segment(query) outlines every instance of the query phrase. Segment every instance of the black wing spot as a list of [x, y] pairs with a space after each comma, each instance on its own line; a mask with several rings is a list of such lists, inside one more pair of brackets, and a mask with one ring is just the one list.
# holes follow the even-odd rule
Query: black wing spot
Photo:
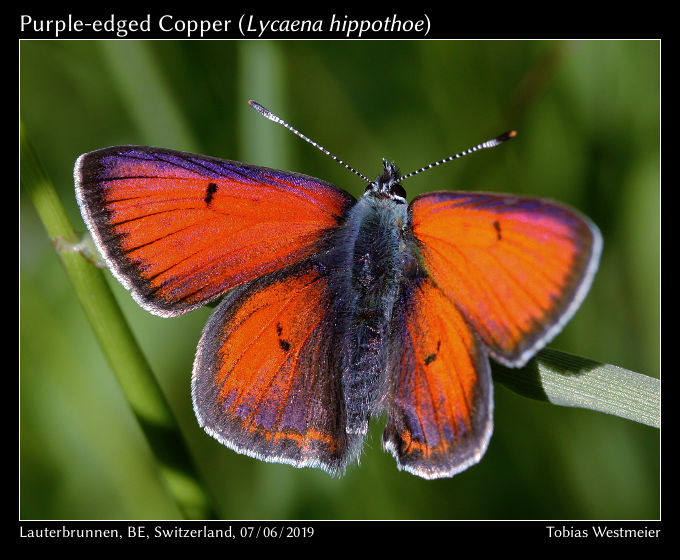
[[278, 339], [279, 345], [284, 352], [288, 352], [291, 348], [291, 344], [286, 340], [282, 338], [281, 337], [283, 330], [283, 329], [280, 323], [276, 323], [276, 331]]
[[501, 241], [500, 240], [502, 239], [501, 232], [501, 228], [500, 224], [496, 219], [493, 223], [494, 229], [496, 230], [497, 240]]
[[424, 363], [425, 365], [429, 365], [434, 361], [436, 360], [441, 345], [441, 341], [438, 341], [437, 346], [436, 352], [433, 353], [429, 355], [425, 358]]
[[207, 188], [205, 197], [204, 199], [206, 204], [209, 205], [211, 202], [215, 193], [217, 192], [218, 188], [217, 184], [212, 182], [208, 184], [208, 188]]

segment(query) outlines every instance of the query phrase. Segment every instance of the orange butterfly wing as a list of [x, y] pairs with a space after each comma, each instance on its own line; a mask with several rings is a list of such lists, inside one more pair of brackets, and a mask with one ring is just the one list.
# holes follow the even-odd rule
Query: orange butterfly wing
[[138, 146], [120, 146], [95, 151], [79, 157], [75, 169], [76, 194], [84, 218], [99, 248], [116, 276], [142, 307], [157, 315], [174, 316], [194, 309], [220, 296], [226, 291], [249, 280], [286, 267], [312, 254], [328, 229], [335, 228], [354, 199], [334, 186], [307, 176], [170, 150]]
[[383, 446], [394, 455], [400, 468], [427, 479], [451, 476], [478, 462], [486, 450], [492, 430], [493, 391], [487, 354], [458, 309], [429, 279], [425, 278], [406, 289], [401, 315], [395, 320], [404, 344], [393, 372], [387, 400], [388, 423], [383, 436]]
[[434, 283], [454, 304], [494, 358], [507, 365], [520, 367], [554, 337], [577, 309], [589, 288], [597, 268], [602, 244], [600, 233], [590, 221], [566, 207], [544, 200], [483, 193], [439, 192], [416, 197], [410, 207], [412, 230], [419, 247], [425, 270]]
[[207, 432], [231, 449], [267, 461], [283, 462], [299, 467], [320, 467], [332, 474], [342, 474], [348, 461], [358, 456], [361, 439], [346, 435], [344, 408], [334, 332], [335, 320], [326, 278], [313, 267], [279, 277], [275, 275], [238, 287], [225, 296], [206, 325], [197, 351], [192, 378], [192, 390], [195, 412], [200, 423]]

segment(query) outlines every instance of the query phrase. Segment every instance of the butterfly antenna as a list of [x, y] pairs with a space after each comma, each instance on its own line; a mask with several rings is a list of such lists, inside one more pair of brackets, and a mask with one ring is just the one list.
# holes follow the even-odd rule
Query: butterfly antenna
[[353, 173], [364, 179], [368, 183], [373, 183], [367, 177], [353, 168], [321, 146], [301, 133], [282, 119], [258, 103], [252, 100], [249, 100], [249, 105], [263, 116], [272, 121], [282, 125], [289, 130], [324, 153]]
[[443, 164], [453, 160], [458, 159], [482, 149], [493, 148], [516, 136], [517, 135], [516, 131], [512, 130], [485, 142], [484, 142], [462, 152], [448, 157], [439, 161], [437, 161], [401, 177], [399, 180], [400, 182], [410, 177], [432, 168]]

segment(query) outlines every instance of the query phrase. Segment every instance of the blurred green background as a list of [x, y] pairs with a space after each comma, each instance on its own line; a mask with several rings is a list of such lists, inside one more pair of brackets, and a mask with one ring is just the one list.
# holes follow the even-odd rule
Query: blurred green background
[[[409, 179], [404, 185], [411, 196], [434, 189], [484, 190], [529, 194], [557, 199], [578, 208], [600, 226], [605, 240], [599, 275], [581, 309], [550, 347], [659, 377], [660, 360], [660, 45], [658, 41], [354, 41], [350, 42], [166, 41], [21, 41], [20, 46], [20, 110], [30, 138], [77, 229], [85, 230], [74, 198], [72, 168], [78, 154], [113, 144], [143, 144], [184, 150], [301, 172], [327, 180], [359, 196], [364, 191], [362, 181], [310, 146], [252, 111], [246, 101], [253, 97], [369, 177], [379, 174], [382, 156], [395, 160], [405, 173], [513, 128], [520, 133], [514, 141]], [[198, 427], [192, 411], [189, 382], [196, 343], [211, 310], [205, 308], [176, 319], [161, 319], [143, 311], [107, 272], [118, 299], [155, 371], [222, 517], [236, 519], [646, 519], [660, 517], [659, 430], [615, 417], [531, 401], [496, 384], [494, 436], [482, 463], [449, 480], [425, 481], [397, 470], [393, 458], [381, 450], [380, 439], [384, 421], [374, 422], [360, 467], [352, 467], [343, 479], [333, 479], [320, 471], [260, 462], [225, 449]], [[178, 519], [179, 513], [161, 483], [149, 449], [96, 342], [27, 194], [20, 190], [20, 517], [24, 519]]]

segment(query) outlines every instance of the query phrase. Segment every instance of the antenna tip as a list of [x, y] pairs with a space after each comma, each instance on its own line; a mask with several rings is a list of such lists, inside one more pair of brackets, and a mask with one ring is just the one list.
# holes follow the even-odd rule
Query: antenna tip
[[496, 145], [504, 142], [517, 136], [517, 132], [515, 130], [511, 130], [495, 138], [494, 141]]
[[259, 113], [268, 118], [271, 119], [272, 113], [260, 104], [257, 102], [253, 100], [248, 100], [248, 104]]
[[514, 138], [517, 134], [516, 130], [512, 130], [500, 135], [489, 141], [483, 144], [484, 147], [494, 147], [505, 142], [510, 139]]

